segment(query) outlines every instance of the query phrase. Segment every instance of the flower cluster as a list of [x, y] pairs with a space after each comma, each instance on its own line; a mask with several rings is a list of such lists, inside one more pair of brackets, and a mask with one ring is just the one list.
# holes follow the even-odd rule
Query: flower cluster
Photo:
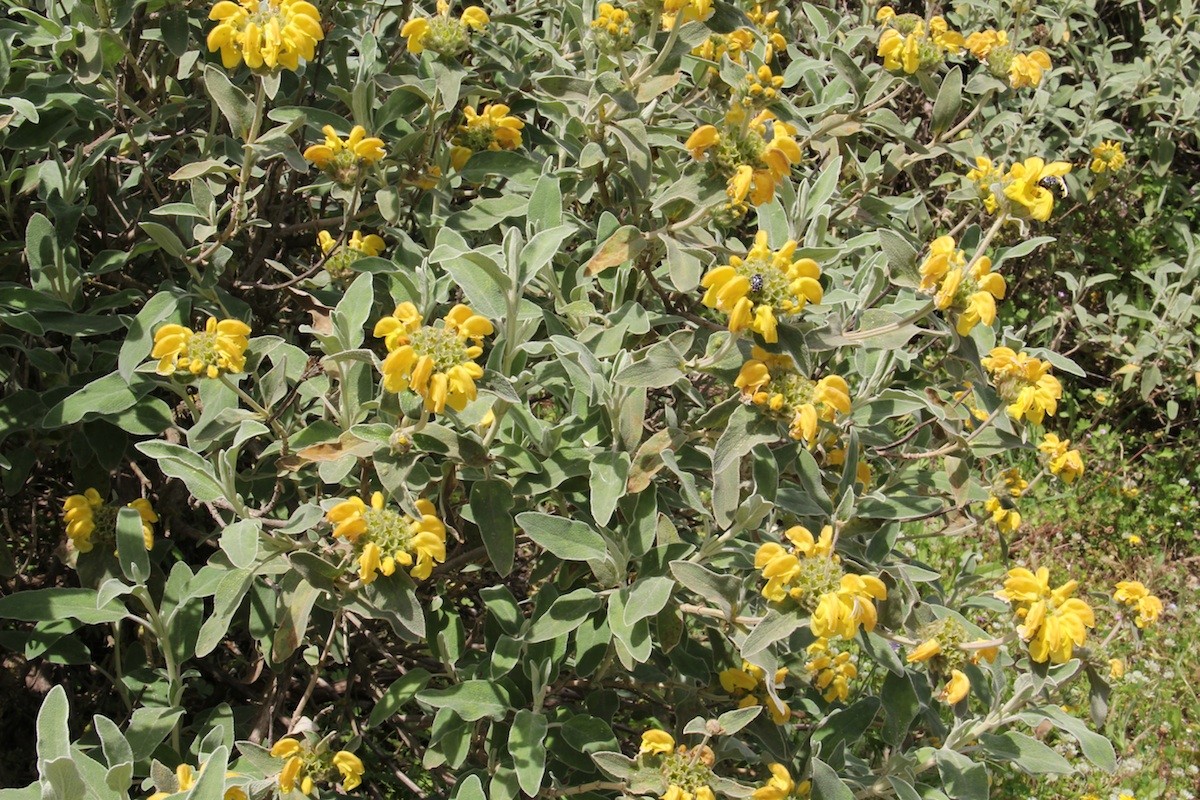
[[463, 107], [464, 121], [458, 128], [456, 135], [453, 139], [450, 153], [451, 165], [460, 171], [474, 153], [484, 151], [512, 150], [521, 146], [524, 121], [509, 114], [509, 106], [501, 104], [488, 104], [478, 113], [473, 106]]
[[999, 274], [991, 272], [992, 262], [987, 255], [979, 255], [967, 269], [963, 251], [957, 250], [954, 239], [949, 235], [939, 237], [931, 243], [930, 253], [920, 267], [921, 290], [935, 294], [935, 306], [941, 310], [954, 312], [957, 317], [955, 327], [959, 335], [967, 336], [975, 326], [981, 323], [990, 326], [996, 318], [996, 300], [1003, 299], [1007, 289], [1005, 279]]
[[1046, 414], [1053, 415], [1062, 396], [1062, 385], [1051, 372], [1051, 365], [1047, 362], [1015, 351], [1007, 347], [1001, 346], [992, 349], [987, 357], [981, 358], [981, 364], [990, 374], [999, 395], [1008, 403], [1007, 412], [1015, 420], [1025, 419], [1036, 424], [1041, 424]]
[[[175, 794], [191, 790], [199, 780], [199, 772], [188, 764], [181, 764], [176, 767], [173, 780], [165, 780], [166, 785], [159, 784], [156, 792], [149, 796], [146, 800], [163, 800]], [[222, 800], [248, 800], [248, 795], [245, 789], [238, 785], [226, 787], [222, 796]], [[237, 777], [235, 773], [227, 773], [226, 778]]]
[[418, 55], [427, 50], [442, 56], [454, 57], [466, 50], [470, 45], [470, 33], [481, 31], [490, 21], [488, 14], [481, 7], [473, 6], [466, 8], [458, 19], [453, 19], [450, 15], [449, 3], [445, 0], [437, 0], [437, 16], [430, 18], [422, 16], [411, 19], [401, 28], [401, 37], [406, 39], [408, 52]]
[[1066, 162], [1048, 162], [1035, 156], [1013, 164], [1008, 170], [988, 157], [981, 156], [976, 158], [976, 167], [967, 173], [967, 179], [976, 185], [988, 213], [994, 213], [1001, 208], [1014, 217], [1020, 219], [1030, 219], [1043, 222], [1048, 220], [1053, 211], [1055, 191], [1065, 196], [1067, 190], [1063, 177], [1071, 171], [1071, 165]]
[[809, 659], [804, 666], [812, 686], [822, 693], [823, 699], [827, 702], [841, 701], [846, 702], [849, 697], [849, 682], [859, 674], [852, 652], [840, 649], [827, 638], [820, 637], [805, 649]]
[[333, 127], [326, 124], [322, 130], [326, 137], [324, 143], [311, 145], [304, 152], [303, 157], [331, 177], [335, 182], [342, 186], [352, 186], [356, 184], [364, 167], [370, 167], [387, 156], [382, 140], [376, 137], [368, 137], [364, 128], [360, 125], [353, 126], [347, 139], [342, 140]]
[[832, 526], [825, 526], [818, 539], [806, 527], [798, 525], [788, 529], [784, 535], [794, 545], [791, 552], [778, 543], [770, 542], [760, 545], [755, 557], [755, 568], [761, 570], [767, 582], [762, 591], [763, 597], [772, 602], [781, 602], [790, 597], [796, 600], [835, 589], [841, 576], [840, 560], [833, 551]]
[[769, 542], [761, 545], [755, 555], [755, 568], [760, 569], [767, 582], [762, 591], [763, 597], [772, 602], [782, 602], [789, 598], [796, 601], [811, 612], [810, 628], [815, 637], [852, 639], [861, 627], [873, 631], [878, 617], [873, 601], [887, 599], [886, 587], [878, 577], [844, 573], [838, 557], [833, 551], [833, 529], [827, 525], [817, 538], [807, 528], [797, 525], [787, 530], [784, 535], [793, 545], [791, 552], [779, 543]]
[[[121, 506], [106, 503], [96, 489], [88, 488], [82, 495], [78, 494], [67, 497], [63, 505], [63, 516], [66, 532], [73, 548], [80, 553], [90, 552], [98, 543], [115, 550], [116, 521]], [[153, 549], [154, 537], [153, 525], [159, 518], [148, 500], [140, 498], [129, 503], [126, 507], [136, 510], [141, 518], [143, 539], [147, 550]]]
[[772, 776], [765, 784], [754, 791], [751, 796], [753, 800], [790, 800], [809, 797], [811, 790], [811, 782], [807, 780], [796, 783], [785, 766], [777, 763], [773, 763], [768, 766]]
[[475, 381], [483, 376], [483, 368], [474, 361], [482, 354], [482, 339], [494, 332], [493, 324], [462, 304], [455, 305], [444, 317], [440, 326], [424, 326], [420, 313], [410, 301], [398, 305], [393, 315], [381, 319], [374, 328], [374, 335], [384, 339], [388, 354], [381, 366], [385, 389], [397, 393], [411, 389], [423, 397], [425, 410], [441, 414], [447, 406], [460, 412], [476, 395]]
[[1016, 507], [1014, 500], [1022, 495], [1029, 484], [1021, 476], [1019, 470], [1013, 468], [1003, 472], [993, 486], [991, 494], [985, 503], [985, 509], [1000, 531], [1007, 533], [1015, 532], [1020, 526], [1022, 519]]
[[924, 663], [932, 674], [948, 675], [948, 679], [938, 697], [943, 702], [953, 705], [965, 698], [970, 690], [970, 680], [960, 668], [968, 661], [976, 665], [983, 661], [993, 662], [999, 654], [999, 645], [980, 640], [968, 641], [969, 635], [963, 624], [953, 617], [945, 617], [923, 627], [920, 632], [921, 643], [908, 653], [906, 660], [909, 664]]
[[754, 32], [747, 28], [740, 28], [728, 34], [712, 34], [703, 42], [692, 50], [692, 55], [705, 60], [720, 62], [722, 57], [728, 55], [732, 62], [740, 65], [744, 63], [746, 53], [753, 49], [755, 43]]
[[598, 49], [605, 52], [619, 52], [629, 49], [633, 43], [633, 21], [627, 11], [608, 2], [600, 2], [597, 7], [597, 14], [596, 19], [592, 21], [591, 25]]
[[677, 24], [695, 21], [703, 22], [714, 14], [715, 6], [713, 0], [663, 0], [662, 6], [661, 23], [663, 30], [672, 30]]
[[340, 774], [342, 789], [347, 792], [360, 786], [364, 768], [362, 761], [354, 754], [345, 750], [331, 752], [324, 741], [313, 748], [294, 738], [285, 737], [274, 744], [270, 751], [272, 757], [286, 760], [278, 776], [279, 789], [285, 796], [297, 788], [303, 795], [313, 795], [318, 781], [333, 781], [336, 774]]
[[151, 357], [159, 360], [155, 371], [160, 375], [168, 376], [181, 372], [212, 379], [228, 373], [241, 373], [245, 368], [245, 352], [248, 347], [251, 328], [243, 322], [233, 319], [218, 320], [210, 316], [203, 331], [198, 332], [175, 323], [165, 325], [156, 331]]
[[666, 731], [651, 729], [643, 733], [637, 761], [644, 767], [657, 768], [661, 773], [666, 790], [661, 796], [661, 800], [715, 800], [715, 794], [711, 786], [713, 775], [711, 768], [715, 762], [715, 753], [705, 744], [690, 749], [682, 745], [676, 746], [674, 738]]
[[1073, 482], [1084, 473], [1084, 465], [1079, 449], [1070, 449], [1070, 440], [1061, 440], [1056, 434], [1046, 433], [1038, 447], [1046, 465], [1053, 475], [1058, 477], [1068, 484]]
[[762, 60], [767, 63], [771, 62], [776, 52], [784, 52], [787, 48], [787, 40], [779, 29], [780, 10], [764, 11], [762, 3], [756, 3], [753, 9], [749, 10], [746, 15], [755, 25], [758, 31], [766, 42], [766, 49]]
[[920, 70], [931, 71], [944, 61], [946, 53], [957, 54], [964, 48], [965, 40], [961, 33], [950, 30], [943, 16], [932, 17], [927, 27], [922, 18], [914, 14], [897, 14], [891, 6], [882, 6], [876, 14], [876, 20], [884, 26], [877, 48], [877, 55], [883, 58], [885, 69], [912, 74]]
[[769, 105], [777, 99], [785, 81], [783, 76], [774, 74], [768, 65], [761, 65], [755, 70], [747, 71], [746, 82], [739, 93], [741, 105], [746, 109], [759, 108]]
[[[741, 205], [748, 199], [755, 206], [772, 201], [777, 184], [790, 174], [792, 165], [801, 162], [802, 152], [794, 137], [795, 127], [777, 120], [772, 113], [764, 110], [747, 122], [740, 106], [735, 106], [720, 127], [710, 124], [702, 125], [694, 131], [684, 145], [696, 160], [706, 162], [714, 173], [726, 180], [726, 191], [732, 202]], [[771, 136], [767, 139], [768, 123]]]
[[1159, 598], [1151, 594], [1145, 585], [1138, 581], [1122, 581], [1117, 583], [1113, 599], [1137, 611], [1138, 615], [1135, 622], [1138, 628], [1143, 628], [1157, 621], [1163, 610], [1163, 603]]
[[377, 235], [372, 234], [364, 237], [360, 231], [354, 231], [344, 245], [339, 245], [338, 241], [327, 231], [323, 230], [318, 233], [318, 243], [325, 257], [324, 268], [335, 280], [347, 280], [353, 273], [351, 265], [361, 258], [378, 256], [385, 250], [385, 241]]
[[1092, 148], [1092, 159], [1089, 166], [1092, 173], [1116, 172], [1122, 169], [1126, 162], [1126, 157], [1123, 151], [1121, 142], [1106, 140]]
[[836, 636], [849, 640], [856, 636], [860, 628], [873, 632], [877, 621], [877, 610], [873, 601], [887, 599], [886, 585], [876, 576], [852, 574], [843, 574], [836, 590], [822, 594], [819, 598], [810, 620], [810, 631], [819, 638], [832, 638]]
[[333, 535], [350, 541], [358, 555], [359, 577], [366, 584], [373, 582], [379, 573], [389, 577], [398, 567], [412, 567], [410, 574], [417, 579], [428, 579], [435, 564], [445, 561], [446, 530], [431, 502], [423, 499], [417, 500], [415, 506], [418, 516], [403, 514], [387, 507], [382, 492], [374, 492], [369, 508], [361, 498], [355, 497], [340, 502], [327, 512], [326, 519], [334, 526]]
[[1072, 596], [1079, 585], [1073, 579], [1053, 590], [1049, 586], [1049, 570], [1043, 566], [1035, 573], [1025, 568], [1015, 568], [1008, 571], [1003, 590], [996, 593], [997, 598], [1014, 604], [1017, 617], [1024, 622], [1016, 629], [1020, 637], [1028, 643], [1030, 657], [1036, 662], [1043, 663], [1049, 660], [1056, 664], [1064, 663], [1072, 657], [1074, 646], [1083, 646], [1088, 629], [1095, 626], [1094, 612], [1086, 602]]
[[782, 418], [789, 426], [791, 438], [808, 443], [815, 442], [820, 421], [833, 422], [836, 413], [849, 414], [852, 409], [848, 383], [841, 376], [831, 375], [814, 381], [796, 372], [791, 357], [771, 354], [754, 345], [751, 352], [752, 358], [744, 363], [734, 383], [748, 401]]
[[748, 328], [759, 335], [768, 343], [778, 342], [778, 320], [780, 316], [798, 314], [809, 303], [819, 303], [824, 295], [819, 281], [820, 268], [814, 260], [806, 258], [792, 260], [798, 243], [790, 239], [777, 251], [770, 250], [766, 231], [760, 231], [745, 258], [731, 256], [728, 264], [720, 265], [708, 271], [701, 280], [701, 286], [706, 289], [702, 302], [708, 307], [716, 309], [728, 315], [728, 329], [735, 333]]
[[764, 669], [743, 660], [741, 668], [731, 668], [723, 670], [718, 677], [722, 688], [733, 697], [739, 700], [739, 708], [755, 706], [766, 706], [771, 718], [778, 726], [791, 718], [791, 711], [787, 704], [775, 698], [771, 691], [781, 689], [788, 674], [787, 668], [782, 668], [776, 671], [770, 689], [767, 685]]
[[223, 65], [231, 70], [244, 61], [251, 70], [274, 71], [282, 67], [296, 72], [301, 59], [308, 61], [314, 58], [316, 43], [324, 38], [319, 10], [306, 0], [219, 0], [211, 10], [208, 19], [220, 21], [207, 35], [207, 45], [210, 52], [220, 52]]
[[988, 70], [994, 77], [1007, 80], [1013, 89], [1038, 86], [1041, 82], [1043, 73], [1051, 69], [1052, 64], [1049, 57], [1043, 50], [1035, 49], [1028, 52], [1020, 52], [1011, 45], [1006, 31], [991, 29], [987, 29], [968, 36], [965, 43], [968, 51], [976, 58], [986, 64]]

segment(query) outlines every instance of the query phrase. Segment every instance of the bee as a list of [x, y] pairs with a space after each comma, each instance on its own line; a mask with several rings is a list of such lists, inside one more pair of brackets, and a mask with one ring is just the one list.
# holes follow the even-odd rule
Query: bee
[[763, 290], [764, 282], [764, 278], [762, 274], [756, 273], [750, 278], [750, 289], [751, 293], [757, 293]]
[[1049, 190], [1057, 189], [1061, 197], [1066, 198], [1068, 194], [1068, 188], [1064, 179], [1059, 176], [1045, 176], [1039, 182], [1039, 186]]

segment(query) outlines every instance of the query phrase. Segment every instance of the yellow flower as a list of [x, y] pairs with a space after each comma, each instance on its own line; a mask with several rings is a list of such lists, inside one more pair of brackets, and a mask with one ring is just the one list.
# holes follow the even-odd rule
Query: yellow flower
[[818, 638], [815, 642], [808, 646], [807, 651], [809, 659], [805, 665], [805, 669], [813, 686], [822, 693], [823, 698], [826, 702], [847, 701], [849, 697], [849, 683], [858, 673], [857, 667], [853, 662], [851, 652], [834, 650], [827, 638]]
[[950, 30], [948, 24], [942, 16], [935, 16], [930, 19], [929, 28], [932, 40], [940, 49], [953, 54], [959, 53], [965, 46], [965, 40], [960, 32]]
[[374, 335], [383, 338], [389, 353], [381, 367], [386, 391], [399, 393], [410, 389], [423, 396], [425, 409], [433, 413], [443, 413], [447, 406], [460, 412], [477, 394], [475, 381], [483, 376], [483, 368], [474, 361], [482, 354], [481, 340], [494, 332], [493, 323], [473, 312], [467, 305], [458, 304], [443, 318], [441, 326], [424, 326], [412, 303], [402, 303], [392, 316], [381, 319], [375, 326]]
[[1062, 394], [1062, 385], [1051, 373], [1051, 365], [1024, 353], [1018, 353], [1007, 347], [996, 347], [980, 362], [992, 376], [998, 392], [1009, 404], [1006, 409], [1011, 417], [1018, 420], [1023, 417], [1034, 424], [1041, 424], [1046, 413], [1054, 414]]
[[1049, 219], [1054, 206], [1054, 192], [1041, 184], [1045, 178], [1060, 178], [1070, 172], [1071, 166], [1065, 162], [1054, 162], [1048, 163], [1037, 157], [1031, 157], [1022, 162], [1014, 163], [1009, 170], [1004, 191], [1004, 196], [1017, 205], [1017, 209], [1032, 219], [1043, 222]]
[[436, 509], [428, 500], [420, 499], [415, 502], [416, 517], [387, 508], [382, 492], [372, 494], [370, 508], [361, 498], [355, 497], [340, 502], [327, 512], [326, 519], [334, 526], [333, 537], [347, 539], [359, 553], [359, 578], [366, 584], [373, 582], [379, 572], [388, 577], [399, 567], [412, 567], [410, 574], [419, 581], [428, 578], [435, 564], [445, 561], [445, 527], [436, 514]]
[[1125, 166], [1126, 159], [1121, 142], [1106, 140], [1092, 148], [1092, 160], [1090, 164], [1090, 169], [1093, 173], [1114, 172], [1121, 170]]
[[977, 156], [975, 159], [976, 167], [967, 173], [967, 179], [975, 184], [980, 197], [984, 202], [985, 210], [989, 213], [995, 213], [999, 206], [993, 188], [994, 184], [1002, 184], [1005, 179], [1005, 171], [1003, 165], [997, 163], [985, 156]]
[[1121, 581], [1116, 584], [1116, 590], [1113, 599], [1135, 610], [1139, 613], [1135, 623], [1139, 628], [1144, 628], [1158, 619], [1164, 608], [1160, 599], [1149, 592], [1145, 585], [1138, 581]]
[[272, 747], [270, 751], [270, 755], [275, 758], [286, 758], [295, 755], [301, 751], [302, 747], [298, 740], [290, 737], [286, 737], [277, 741]]
[[379, 256], [384, 250], [386, 245], [382, 238], [373, 234], [364, 237], [361, 231], [354, 231], [343, 247], [339, 248], [337, 240], [327, 231], [323, 230], [318, 233], [318, 244], [325, 255], [324, 268], [336, 279], [348, 279], [353, 273], [352, 265], [361, 258]]
[[[723, 670], [718, 676], [722, 688], [735, 698], [740, 698], [739, 708], [766, 705], [769, 715], [776, 724], [782, 724], [791, 718], [791, 711], [788, 705], [774, 698], [766, 686], [766, 677], [763, 669], [744, 661], [742, 667]], [[775, 689], [781, 688], [788, 673], [786, 667], [776, 671], [773, 683]]]
[[877, 620], [877, 612], [872, 599], [884, 600], [887, 595], [886, 588], [881, 580], [873, 576], [847, 574], [842, 576], [839, 588], [820, 597], [810, 620], [810, 630], [817, 638], [832, 638], [838, 635], [845, 639], [853, 639], [860, 628], [873, 631]]
[[807, 798], [811, 791], [810, 781], [806, 780], [796, 784], [790, 775], [786, 767], [780, 764], [775, 763], [769, 765], [772, 776], [765, 785], [755, 790], [751, 796], [755, 800], [786, 800], [790, 798]]
[[356, 788], [361, 784], [361, 780], [364, 770], [364, 764], [355, 754], [342, 750], [334, 754], [332, 762], [342, 776], [342, 788], [346, 791], [350, 791]]
[[949, 705], [957, 704], [967, 696], [970, 690], [970, 681], [964, 673], [957, 669], [951, 670], [951, 677], [938, 696], [941, 701]]
[[314, 58], [316, 43], [324, 38], [320, 15], [316, 7], [305, 0], [244, 0], [240, 2], [220, 0], [211, 9], [208, 19], [220, 21], [207, 35], [207, 46], [210, 52], [220, 51], [222, 62], [226, 69], [233, 69], [244, 60], [247, 66], [253, 70], [274, 71], [281, 67], [294, 71], [298, 69], [300, 60], [310, 61]]
[[461, 170], [473, 153], [483, 151], [514, 150], [522, 145], [523, 120], [509, 114], [510, 108], [502, 104], [490, 104], [484, 106], [480, 112], [470, 105], [463, 108], [465, 118], [452, 142], [451, 163], [456, 170]]
[[891, 71], [903, 70], [906, 74], [912, 74], [918, 71], [921, 65], [920, 54], [920, 44], [921, 38], [914, 34], [903, 35], [897, 30], [889, 28], [882, 33], [877, 48], [877, 55], [884, 59], [884, 68]]
[[407, 40], [406, 45], [408, 52], [419, 55], [427, 49], [437, 54], [452, 57], [466, 50], [470, 44], [469, 33], [483, 30], [490, 21], [489, 16], [483, 8], [476, 6], [467, 7], [457, 20], [451, 18], [448, 3], [444, 0], [438, 0], [438, 14], [432, 18], [414, 17], [401, 28], [400, 35]]
[[935, 239], [930, 246], [930, 253], [918, 268], [921, 279], [920, 287], [922, 291], [932, 292], [951, 270], [965, 266], [965, 258], [962, 250], [958, 250], [952, 236], [945, 235]]
[[992, 261], [987, 255], [978, 257], [968, 272], [964, 273], [965, 259], [962, 251], [957, 249], [952, 236], [942, 236], [931, 243], [930, 254], [920, 266], [921, 290], [930, 293], [936, 286], [935, 305], [941, 310], [953, 310], [957, 313], [956, 330], [961, 336], [967, 336], [974, 327], [981, 323], [991, 326], [996, 316], [996, 300], [1004, 298], [1007, 286], [1003, 277], [991, 271]]
[[762, 576], [768, 581], [761, 594], [771, 602], [781, 602], [789, 597], [800, 600], [838, 589], [843, 573], [838, 563], [840, 558], [833, 552], [833, 528], [827, 525], [823, 528], [819, 537], [814, 539], [812, 532], [802, 526], [794, 526], [785, 532], [785, 537], [794, 545], [790, 551], [777, 542], [768, 542], [761, 545], [755, 555], [754, 567], [762, 571]]
[[[739, 104], [734, 103], [721, 128], [703, 124], [688, 139], [685, 146], [696, 160], [707, 160], [713, 171], [726, 179], [726, 191], [732, 203], [741, 204], [748, 200], [756, 206], [770, 201], [774, 196], [775, 186], [790, 174], [792, 166], [802, 160], [802, 152], [794, 137], [795, 127], [776, 120], [771, 112], [764, 110], [746, 123], [746, 110]], [[767, 138], [769, 122], [771, 138]]]
[[671, 30], [680, 20], [684, 23], [694, 21], [706, 21], [714, 12], [714, 5], [713, 0], [664, 0], [661, 18], [662, 30]]
[[431, 27], [429, 20], [423, 16], [411, 19], [401, 28], [401, 37], [407, 39], [406, 46], [409, 53], [421, 54], [425, 50], [424, 42], [428, 38]]
[[633, 21], [627, 11], [608, 2], [600, 2], [597, 7], [597, 17], [591, 24], [598, 47], [602, 50], [608, 52], [617, 52], [625, 50], [633, 45]]
[[1109, 673], [1110, 679], [1116, 680], [1124, 677], [1126, 669], [1125, 662], [1119, 658], [1113, 658], [1109, 660], [1110, 671]]
[[[973, 664], [978, 664], [984, 661], [991, 663], [995, 661], [999, 654], [999, 645], [984, 646], [964, 648], [970, 655], [970, 659]], [[971, 644], [979, 644], [985, 640], [977, 640]]]
[[1009, 69], [1009, 75], [1010, 85], [1015, 89], [1038, 86], [1042, 80], [1043, 72], [1051, 69], [1051, 62], [1047, 54], [1041, 50], [1036, 50], [1027, 54], [1019, 53], [1014, 54]]
[[670, 734], [662, 730], [652, 729], [644, 732], [642, 736], [639, 755], [648, 754], [655, 755], [659, 754], [664, 755], [674, 752], [675, 742]]
[[728, 263], [713, 268], [702, 278], [701, 286], [707, 290], [702, 301], [706, 306], [727, 313], [729, 331], [736, 332], [749, 328], [769, 343], [778, 342], [777, 315], [795, 315], [809, 303], [819, 303], [824, 295], [819, 281], [820, 269], [816, 262], [807, 258], [793, 260], [793, 255], [799, 244], [792, 239], [776, 252], [770, 249], [766, 232], [760, 231], [745, 259], [733, 255]]
[[1069, 450], [1070, 440], [1060, 440], [1058, 436], [1051, 433], [1046, 433], [1038, 448], [1046, 460], [1047, 465], [1053, 474], [1059, 477], [1068, 484], [1073, 482], [1085, 472], [1080, 450]]
[[1129, 534], [1125, 537], [1128, 543], [1134, 546], [1140, 546], [1143, 542], [1143, 538], [1136, 534]]
[[1041, 566], [1035, 573], [1024, 567], [1019, 567], [1008, 570], [1003, 590], [995, 594], [997, 598], [1014, 604], [1028, 606], [1045, 597], [1050, 595], [1049, 578], [1049, 569]]
[[721, 138], [718, 129], [714, 126], [710, 124], [698, 127], [685, 143], [685, 147], [695, 160], [702, 160], [707, 150], [719, 143]]
[[342, 140], [333, 127], [326, 124], [322, 129], [326, 137], [324, 143], [311, 145], [304, 152], [304, 158], [329, 175], [338, 183], [346, 186], [353, 185], [361, 173], [361, 168], [373, 165], [387, 156], [382, 140], [376, 137], [368, 137], [364, 128], [360, 125], [354, 125], [347, 139]]
[[1020, 526], [1022, 518], [1019, 512], [1012, 506], [1011, 502], [991, 495], [985, 503], [985, 509], [1000, 531], [1007, 533], [1015, 532]]
[[851, 409], [849, 387], [844, 379], [836, 375], [826, 376], [815, 382], [797, 373], [790, 358], [785, 359], [769, 354], [755, 346], [752, 350], [752, 359], [745, 362], [734, 382], [744, 399], [789, 422], [790, 435], [798, 441], [814, 443], [820, 421], [833, 422], [836, 413], [849, 414]]
[[883, 59], [885, 70], [913, 74], [920, 70], [932, 70], [943, 62], [946, 53], [956, 54], [964, 48], [966, 41], [960, 32], [951, 30], [943, 17], [935, 16], [930, 19], [927, 31], [925, 21], [915, 14], [896, 15], [892, 8], [885, 6], [877, 13], [876, 18], [884, 27], [877, 46], [877, 55]]
[[1016, 568], [1009, 570], [1003, 591], [995, 593], [998, 598], [1011, 602], [1016, 606], [1017, 617], [1025, 622], [1016, 631], [1028, 643], [1030, 657], [1037, 662], [1063, 663], [1071, 658], [1074, 646], [1083, 646], [1087, 630], [1095, 626], [1094, 612], [1086, 602], [1072, 596], [1078, 586], [1077, 581], [1069, 581], [1056, 589], [1050, 590], [1048, 569], [1042, 567], [1035, 573], [1025, 568]]
[[970, 34], [965, 41], [965, 46], [978, 60], [985, 60], [994, 48], [1003, 47], [1008, 45], [1007, 31], [999, 31], [992, 29], [987, 29], [982, 31]]
[[942, 652], [942, 648], [937, 639], [928, 639], [913, 650], [906, 658], [907, 663], [914, 663], [927, 661]]
[[804, 781], [797, 785], [784, 765], [773, 763], [768, 766], [772, 776], [765, 784], [754, 791], [751, 796], [755, 800], [788, 800], [792, 798], [807, 797], [810, 791], [809, 781]]
[[706, 60], [720, 62], [723, 55], [728, 55], [731, 61], [737, 64], [743, 64], [746, 53], [752, 51], [755, 43], [754, 34], [749, 28], [740, 28], [728, 34], [712, 34], [703, 42], [692, 51], [692, 55]]
[[249, 343], [250, 327], [241, 321], [233, 319], [218, 320], [210, 317], [207, 321], [203, 332], [197, 332], [177, 324], [167, 324], [156, 331], [151, 357], [158, 359], [157, 374], [167, 376], [183, 371], [199, 376], [214, 378], [226, 373], [241, 373], [245, 367], [245, 352]]
[[[199, 777], [197, 771], [188, 764], [181, 764], [176, 767], [175, 774], [177, 784], [174, 792], [160, 791], [154, 793], [146, 800], [162, 800], [175, 794], [189, 791], [195, 787]], [[223, 800], [248, 800], [248, 794], [239, 786], [230, 786], [223, 792]], [[226, 777], [236, 777], [236, 773], [227, 772]]]
[[752, 105], [768, 105], [776, 99], [784, 83], [783, 75], [775, 75], [766, 64], [758, 66], [757, 70], [747, 72], [747, 84], [744, 90], [745, 94], [742, 101], [743, 105], [748, 107]]
[[1002, 275], [991, 272], [992, 262], [988, 256], [980, 256], [969, 271], [969, 279], [966, 285], [966, 293], [965, 308], [960, 312], [956, 327], [957, 332], [963, 336], [968, 335], [974, 326], [981, 323], [989, 326], [994, 322], [996, 314], [995, 300], [1004, 299], [1007, 289], [1006, 282]]
[[1016, 531], [1021, 523], [1021, 516], [1017, 510], [1013, 499], [1022, 495], [1028, 484], [1021, 476], [1018, 469], [1011, 469], [1003, 472], [993, 486], [992, 494], [985, 503], [985, 509], [1002, 532], [1010, 533]]

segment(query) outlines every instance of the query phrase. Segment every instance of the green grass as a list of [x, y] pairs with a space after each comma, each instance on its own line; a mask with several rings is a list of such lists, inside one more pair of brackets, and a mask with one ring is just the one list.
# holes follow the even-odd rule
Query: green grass
[[[1097, 627], [1087, 644], [1097, 648], [1116, 621], [1104, 597], [1118, 580], [1141, 580], [1167, 606], [1159, 621], [1136, 637], [1123, 634], [1104, 650], [1103, 656], [1125, 659], [1126, 676], [1113, 681], [1107, 716], [1100, 730], [1112, 740], [1118, 756], [1118, 769], [1111, 775], [1092, 768], [1078, 753], [1073, 740], [1051, 734], [1044, 740], [1080, 768], [1077, 774], [1057, 777], [998, 775], [991, 796], [1037, 800], [1080, 800], [1090, 795], [1103, 800], [1116, 800], [1122, 792], [1139, 799], [1192, 800], [1200, 795], [1200, 659], [1196, 655], [1200, 634], [1196, 604], [1200, 596], [1200, 497], [1200, 452], [1148, 436], [1143, 442], [1098, 428], [1090, 435], [1077, 436], [1076, 444], [1083, 447], [1088, 472], [1070, 488], [1057, 481], [1043, 481], [1018, 502], [1025, 524], [1006, 544], [1012, 560], [1025, 564], [1050, 566], [1054, 583], [1074, 577], [1097, 610]], [[993, 528], [988, 526], [964, 540], [921, 540], [921, 555], [937, 563], [953, 563], [966, 551], [980, 551], [989, 564], [1000, 560], [1003, 547]], [[1080, 680], [1063, 701], [1073, 715], [1088, 718], [1087, 680]], [[1038, 469], [1031, 455], [1021, 466], [1029, 477]]]

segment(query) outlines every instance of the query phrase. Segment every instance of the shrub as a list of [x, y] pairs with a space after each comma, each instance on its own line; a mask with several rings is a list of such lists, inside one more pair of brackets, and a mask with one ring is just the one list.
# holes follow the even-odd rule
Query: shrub
[[[1118, 147], [1119, 127], [1104, 115], [1145, 92], [1126, 63], [1089, 76], [1071, 66], [1103, 46], [1092, 9], [967, 4], [946, 17], [801, 4], [775, 9], [703, 0], [456, 8], [221, 1], [210, 9], [129, 3], [21, 8], [1, 40], [10, 114], [3, 132], [8, 224], [18, 241], [3, 269], [5, 490], [37, 518], [12, 544], [35, 549], [39, 530], [62, 529], [64, 576], [24, 568], [0, 603], [7, 645], [55, 666], [74, 691], [50, 690], [37, 718], [37, 783], [8, 797], [297, 797], [359, 788], [460, 798], [648, 794], [668, 799], [987, 795], [992, 769], [1063, 773], [1075, 767], [1033, 735], [1057, 727], [1102, 769], [1115, 763], [1110, 743], [1057, 704], [1063, 690], [1086, 680], [1095, 720], [1105, 715], [1110, 643], [1154, 622], [1163, 607], [1143, 583], [1101, 588], [1041, 564], [922, 564], [901, 546], [910, 536], [1021, 526], [1021, 497], [1038, 481], [1073, 482], [1085, 465], [1055, 416], [1083, 369], [997, 317], [1011, 302], [1011, 267], [1045, 248], [1070, 197], [1103, 197], [1123, 168], [1171, 162], [1166, 145]], [[1196, 105], [1182, 88], [1170, 124], [1184, 131]], [[1003, 469], [1013, 450], [1036, 457], [1037, 473]], [[1155, 105], [1142, 125], [1178, 144]], [[1170, 47], [1194, 39], [1190, 11]]]

